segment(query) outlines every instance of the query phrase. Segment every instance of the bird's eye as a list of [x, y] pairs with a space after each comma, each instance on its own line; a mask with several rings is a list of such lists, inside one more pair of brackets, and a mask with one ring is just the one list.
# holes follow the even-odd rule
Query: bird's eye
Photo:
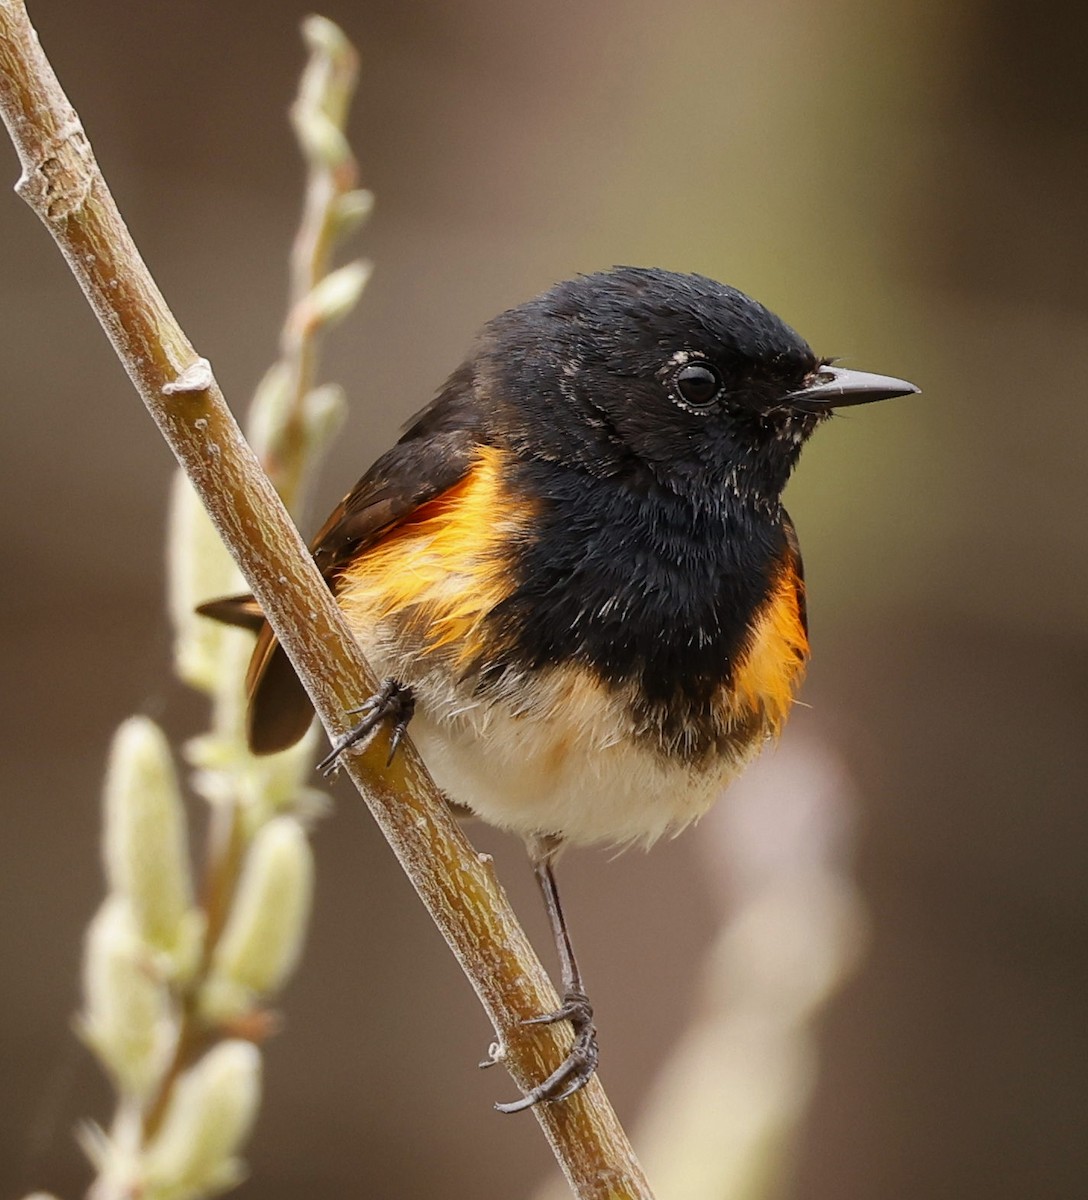
[[722, 380], [718, 371], [706, 363], [697, 362], [683, 365], [675, 372], [674, 381], [677, 394], [684, 404], [690, 408], [702, 410], [712, 406], [718, 399], [722, 390]]

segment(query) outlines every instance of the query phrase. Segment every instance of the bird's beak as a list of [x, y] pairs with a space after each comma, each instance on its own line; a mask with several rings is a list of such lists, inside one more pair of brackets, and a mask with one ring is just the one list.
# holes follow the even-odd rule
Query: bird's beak
[[810, 412], [827, 412], [835, 409], [918, 393], [921, 389], [901, 379], [832, 366], [824, 366], [819, 369], [810, 386], [790, 394], [786, 399], [798, 407]]

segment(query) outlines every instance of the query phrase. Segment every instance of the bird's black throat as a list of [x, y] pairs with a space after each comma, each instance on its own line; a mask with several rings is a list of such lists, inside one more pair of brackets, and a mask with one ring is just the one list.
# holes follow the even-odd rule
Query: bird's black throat
[[698, 755], [711, 751], [718, 726], [713, 709], [714, 696], [730, 682], [756, 613], [766, 600], [788, 546], [782, 508], [726, 489], [697, 501], [648, 481], [637, 487], [549, 462], [518, 460], [512, 466], [514, 493], [532, 496], [538, 506], [530, 535], [519, 546], [513, 563], [517, 582], [512, 594], [489, 615], [503, 656], [484, 667], [482, 683], [498, 683], [502, 676], [572, 663], [586, 668], [606, 686], [633, 695], [635, 723], [665, 749]]

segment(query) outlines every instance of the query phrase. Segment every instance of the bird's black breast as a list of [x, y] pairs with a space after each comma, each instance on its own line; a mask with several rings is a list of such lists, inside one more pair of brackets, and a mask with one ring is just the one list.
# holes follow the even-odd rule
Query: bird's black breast
[[645, 480], [597, 478], [552, 462], [514, 460], [508, 485], [516, 495], [531, 497], [537, 516], [512, 557], [517, 586], [489, 616], [502, 657], [491, 664], [484, 675], [575, 664], [587, 669], [607, 687], [630, 695], [635, 726], [666, 749], [705, 754], [722, 737], [720, 699], [740, 661], [755, 615], [767, 599], [788, 547], [781, 517], [743, 504], [732, 496], [709, 497], [699, 505]]

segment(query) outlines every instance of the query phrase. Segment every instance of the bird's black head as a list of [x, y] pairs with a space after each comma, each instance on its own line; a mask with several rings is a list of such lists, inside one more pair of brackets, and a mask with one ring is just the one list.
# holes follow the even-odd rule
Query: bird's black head
[[700, 501], [728, 494], [775, 506], [806, 438], [835, 407], [918, 390], [901, 381], [844, 371], [819, 358], [799, 335], [766, 308], [735, 289], [701, 276], [626, 267], [558, 284], [540, 297], [498, 316], [484, 331], [476, 358], [477, 379], [518, 452], [578, 466], [597, 475], [622, 476], [636, 486], [641, 480]]

